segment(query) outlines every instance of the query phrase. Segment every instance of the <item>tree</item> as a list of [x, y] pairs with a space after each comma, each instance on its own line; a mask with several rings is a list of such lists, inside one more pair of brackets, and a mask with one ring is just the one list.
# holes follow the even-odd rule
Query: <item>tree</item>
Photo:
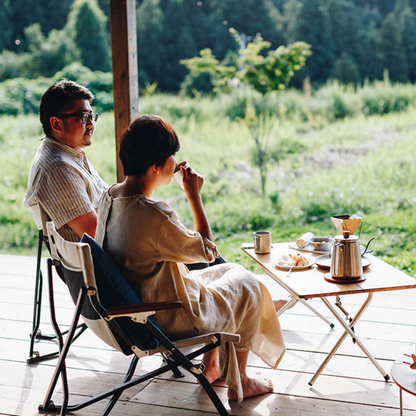
[[144, 0], [137, 10], [137, 35], [138, 55], [139, 81], [142, 87], [147, 83], [151, 84], [157, 81], [159, 82], [163, 79], [166, 66], [164, 47], [162, 40], [163, 34], [164, 15], [160, 4], [160, 0]]
[[237, 68], [233, 66], [229, 66], [221, 64], [212, 53], [211, 49], [207, 48], [200, 51], [200, 57], [196, 57], [185, 60], [181, 60], [180, 63], [186, 66], [189, 71], [182, 85], [182, 90], [189, 95], [196, 92], [208, 93], [213, 92], [229, 92], [228, 82], [236, 76]]
[[387, 16], [393, 9], [394, 5], [394, 1], [388, 0], [353, 0], [355, 4], [359, 7], [363, 8], [367, 6], [373, 8], [375, 8], [380, 12], [383, 17]]
[[270, 42], [265, 42], [260, 36], [256, 36], [253, 42], [248, 43], [246, 48], [240, 50], [240, 57], [238, 61], [240, 65], [240, 69], [238, 75], [242, 82], [252, 85], [256, 90], [264, 94], [270, 91], [282, 90], [286, 88], [290, 80], [296, 71], [300, 70], [305, 64], [307, 57], [311, 55], [310, 49], [310, 45], [303, 42], [299, 42], [286, 46], [281, 45], [276, 50], [269, 51], [265, 57], [260, 53], [265, 49], [269, 49], [271, 45]]
[[43, 34], [46, 35], [53, 29], [59, 30], [63, 29], [67, 21], [70, 10], [71, 2], [59, 0], [42, 0], [42, 6], [40, 9], [40, 13], [39, 20], [35, 21], [40, 24]]
[[374, 80], [383, 78], [384, 60], [384, 55], [381, 46], [381, 32], [380, 28], [383, 19], [377, 8], [366, 5], [365, 7], [359, 10], [361, 23], [359, 26], [358, 41], [359, 47], [355, 56], [355, 60], [361, 73], [361, 79], [365, 79]]
[[79, 54], [75, 45], [71, 39], [67, 37], [64, 30], [59, 31], [55, 29], [50, 31], [47, 38], [44, 38], [38, 24], [34, 24], [25, 29], [25, 35], [29, 42], [29, 46], [30, 58], [28, 64], [28, 69], [31, 73], [29, 78], [41, 76], [52, 76], [67, 65], [74, 61], [79, 60]]
[[255, 147], [254, 152], [254, 164], [259, 168], [261, 188], [263, 198], [265, 198], [267, 191], [267, 185], [268, 165], [270, 161], [269, 148], [269, 140], [276, 123], [275, 119], [271, 118], [270, 115], [257, 114], [255, 108], [249, 103], [247, 103], [244, 117], [241, 121], [247, 128], [250, 135], [254, 142]]
[[333, 63], [335, 58], [333, 40], [331, 34], [331, 23], [323, 0], [304, 0], [298, 11], [296, 22], [292, 30], [288, 35], [290, 42], [303, 41], [311, 45], [312, 49], [312, 55], [303, 70], [297, 74], [304, 78], [308, 76], [312, 82], [323, 82], [329, 77]]
[[395, 13], [398, 17], [399, 26], [402, 30], [401, 36], [402, 38], [402, 44], [406, 57], [408, 72], [408, 80], [412, 82], [412, 83], [416, 81], [416, 14], [410, 6], [409, 0], [404, 0], [396, 2]]
[[98, 5], [97, 0], [75, 0], [72, 6], [70, 14], [68, 18], [67, 29], [69, 36], [73, 39], [79, 50], [82, 64], [92, 70], [111, 71], [111, 64], [109, 38], [106, 29], [106, 24], [107, 18]]
[[2, 30], [0, 34], [0, 50], [5, 49], [22, 52], [27, 50], [27, 43], [24, 33], [24, 29], [34, 23], [39, 23], [43, 34], [46, 35], [53, 29], [62, 29], [66, 23], [71, 2], [59, 0], [39, 0], [35, 1], [19, 0], [0, 0], [0, 26]]
[[10, 0], [0, 0], [0, 27], [2, 30], [0, 37], [0, 53], [4, 49], [9, 48], [12, 42], [12, 28], [10, 24], [9, 25], [11, 14], [11, 9]]
[[70, 63], [79, 58], [76, 47], [63, 31], [59, 31], [54, 29], [49, 33], [48, 37], [44, 37], [39, 24], [35, 23], [25, 29], [24, 34], [28, 42], [28, 52], [18, 54], [11, 51], [4, 51], [0, 55], [0, 80], [17, 77], [34, 78], [42, 76], [46, 77], [50, 77]]
[[[301, 41], [287, 46], [280, 45], [277, 49], [270, 51], [264, 56], [264, 50], [270, 49], [271, 43], [266, 41], [259, 35], [252, 41], [244, 45], [238, 32], [232, 31], [234, 37], [240, 45], [239, 55], [237, 59], [237, 66], [225, 65], [225, 62], [220, 63], [215, 57], [210, 49], [201, 50], [200, 57], [180, 61], [190, 72], [190, 77], [198, 73], [205, 77], [209, 76], [216, 91], [231, 92], [229, 82], [233, 77], [237, 78], [247, 85], [264, 94], [271, 91], [280, 91], [286, 87], [296, 71], [302, 68], [310, 54], [310, 46]], [[269, 159], [267, 150], [269, 137], [274, 125], [269, 115], [257, 114], [253, 105], [247, 101], [244, 117], [241, 121], [247, 128], [254, 142], [254, 161], [260, 172], [262, 196], [266, 196], [267, 175]], [[189, 87], [185, 84], [190, 79], [186, 79], [183, 87]]]
[[249, 37], [249, 40], [253, 39], [258, 33], [263, 38], [270, 42], [275, 48], [284, 43], [285, 39], [281, 30], [282, 20], [281, 14], [271, 0], [229, 0], [225, 1], [221, 0], [212, 0], [212, 7], [213, 13], [218, 22], [226, 21], [228, 26], [236, 29], [239, 33], [244, 34]]
[[295, 35], [297, 24], [298, 18], [302, 4], [301, 0], [287, 0], [283, 6], [284, 28], [285, 37], [288, 42], [292, 39], [295, 39]]
[[360, 41], [361, 23], [360, 14], [358, 8], [349, 0], [331, 0], [328, 8], [328, 12], [331, 23], [331, 36], [333, 40], [334, 53], [339, 60], [341, 58], [341, 54], [346, 53], [356, 61], [361, 54], [362, 45]]
[[10, 7], [9, 20], [6, 25], [11, 28], [11, 37], [5, 48], [11, 50], [18, 52], [26, 50], [26, 42], [24, 34], [24, 29], [33, 23], [38, 22], [40, 19], [41, 8], [33, 7], [32, 3], [25, 0], [11, 0], [9, 3]]
[[389, 77], [391, 81], [402, 82], [406, 82], [408, 78], [407, 73], [408, 69], [407, 67], [406, 56], [402, 41], [401, 31], [397, 29], [397, 17], [395, 13], [391, 12], [385, 19], [383, 22], [381, 34], [382, 36], [382, 42], [381, 44], [384, 55], [384, 66], [389, 72]]
[[[211, 6], [212, 1], [208, 0], [203, 1], [187, 0], [183, 0], [183, 13], [185, 25], [192, 37], [197, 52], [198, 51], [205, 48], [211, 48], [215, 47], [216, 39], [216, 32], [220, 29], [222, 33], [222, 22], [214, 22], [212, 17], [213, 13]], [[215, 26], [215, 30], [213, 30], [214, 24]]]
[[360, 73], [357, 65], [353, 57], [352, 57], [346, 52], [342, 52], [341, 56], [335, 62], [333, 69], [333, 77], [339, 80], [344, 83], [358, 83], [360, 80]]
[[296, 71], [302, 68], [305, 64], [307, 57], [311, 55], [310, 46], [302, 42], [297, 42], [291, 45], [285, 46], [281, 45], [277, 49], [270, 51], [264, 56], [263, 52], [271, 47], [271, 43], [263, 40], [261, 36], [257, 35], [253, 41], [244, 46], [240, 36], [237, 31], [232, 30], [233, 36], [241, 46], [237, 60], [237, 67], [221, 64], [212, 53], [211, 49], [206, 49], [200, 52], [201, 57], [198, 57], [181, 61], [191, 72], [208, 73], [212, 75], [212, 82], [217, 92], [221, 91], [230, 92], [229, 82], [232, 78], [236, 77], [245, 84], [252, 86], [254, 89], [264, 94], [270, 91], [282, 90], [286, 87]]
[[161, 41], [164, 46], [164, 54], [163, 59], [165, 63], [169, 62], [168, 68], [164, 64], [164, 74], [159, 83], [162, 88], [169, 91], [177, 91], [186, 75], [187, 71], [180, 63], [181, 58], [189, 58], [196, 55], [198, 51], [189, 26], [188, 22], [184, 13], [184, 4], [182, 0], [167, 0], [162, 7], [164, 14], [162, 36]]
[[363, 45], [357, 60], [363, 78], [367, 78], [370, 80], [382, 79], [384, 66], [384, 55], [381, 43], [382, 43], [380, 29], [377, 28], [374, 22], [371, 22], [360, 34], [360, 43]]

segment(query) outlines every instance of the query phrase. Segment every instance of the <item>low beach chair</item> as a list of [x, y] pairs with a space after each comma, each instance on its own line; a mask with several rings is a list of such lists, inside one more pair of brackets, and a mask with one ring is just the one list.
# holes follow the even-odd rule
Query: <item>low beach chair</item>
[[[220, 415], [228, 415], [227, 411], [213, 388], [203, 374], [204, 365], [200, 363], [193, 363], [192, 360], [217, 347], [224, 342], [239, 342], [240, 335], [224, 333], [212, 333], [190, 338], [171, 341], [161, 330], [152, 316], [156, 311], [181, 308], [183, 303], [177, 301], [147, 304], [143, 304], [111, 259], [91, 237], [85, 234], [80, 243], [67, 242], [58, 234], [52, 222], [47, 223], [52, 258], [48, 260], [48, 269], [51, 273], [53, 263], [59, 263], [72, 298], [76, 306], [72, 323], [65, 342], [61, 346], [60, 356], [43, 404], [38, 407], [41, 412], [60, 411], [61, 415], [83, 409], [106, 398], [110, 399], [102, 415], [108, 415], [118, 400], [123, 391], [172, 370], [175, 375], [180, 375], [180, 367], [194, 376], [205, 390]], [[127, 355], [135, 354], [124, 378], [119, 385], [75, 405], [69, 405], [69, 392], [65, 362], [80, 315], [91, 330], [101, 339], [109, 345]], [[138, 360], [161, 352], [165, 361], [160, 367], [143, 375], [133, 378]], [[63, 383], [63, 405], [57, 405], [52, 402], [52, 396], [60, 375]], [[182, 349], [193, 349], [185, 354]], [[58, 332], [58, 339], [63, 339]]]

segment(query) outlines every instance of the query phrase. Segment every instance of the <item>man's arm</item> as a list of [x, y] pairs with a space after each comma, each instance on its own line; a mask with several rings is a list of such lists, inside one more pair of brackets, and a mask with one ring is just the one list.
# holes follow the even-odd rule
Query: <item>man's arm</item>
[[81, 238], [85, 232], [86, 233], [93, 238], [95, 238], [96, 229], [97, 225], [97, 215], [95, 211], [77, 217], [67, 223], [68, 226]]

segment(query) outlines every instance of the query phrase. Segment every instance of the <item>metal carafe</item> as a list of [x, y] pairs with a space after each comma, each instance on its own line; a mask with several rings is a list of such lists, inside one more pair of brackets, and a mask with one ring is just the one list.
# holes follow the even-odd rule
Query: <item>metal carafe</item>
[[345, 230], [342, 235], [335, 236], [335, 241], [332, 248], [331, 255], [331, 260], [330, 273], [334, 279], [343, 279], [347, 280], [350, 278], [355, 279], [360, 277], [363, 273], [359, 241], [357, 236], [351, 235], [349, 231]]

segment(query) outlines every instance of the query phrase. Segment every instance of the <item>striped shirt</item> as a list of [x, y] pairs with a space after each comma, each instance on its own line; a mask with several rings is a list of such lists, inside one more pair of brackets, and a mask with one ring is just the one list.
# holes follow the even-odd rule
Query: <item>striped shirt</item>
[[79, 237], [66, 223], [80, 216], [96, 210], [103, 194], [108, 188], [107, 184], [102, 180], [89, 161], [83, 151], [78, 151], [56, 140], [46, 137], [39, 147], [36, 154], [29, 175], [27, 192], [22, 205], [29, 207], [40, 203], [57, 228], [62, 237], [69, 241], [80, 241]]

